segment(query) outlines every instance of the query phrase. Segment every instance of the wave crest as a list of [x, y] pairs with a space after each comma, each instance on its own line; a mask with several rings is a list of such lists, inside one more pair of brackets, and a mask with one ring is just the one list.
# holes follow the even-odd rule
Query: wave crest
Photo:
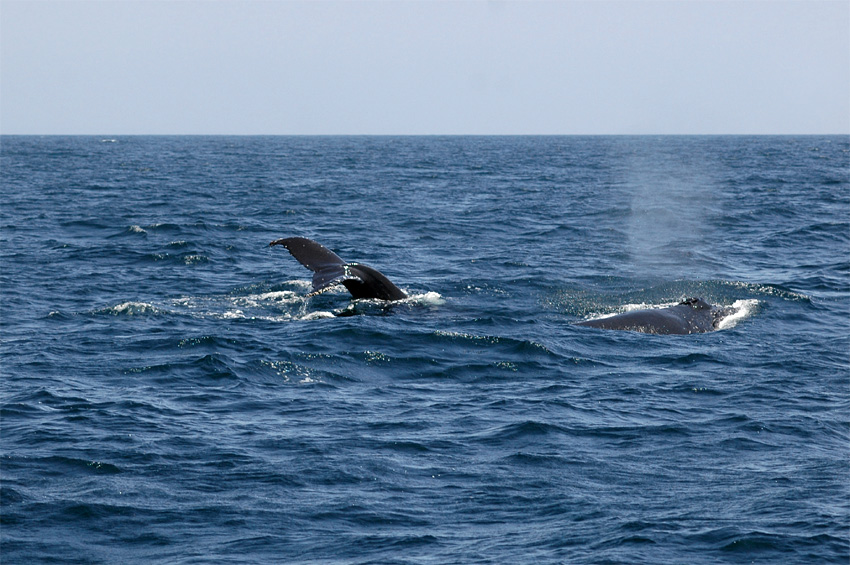
[[118, 316], [160, 315], [169, 313], [167, 311], [145, 302], [128, 301], [117, 305], [100, 309], [95, 311], [96, 314], [102, 314]]

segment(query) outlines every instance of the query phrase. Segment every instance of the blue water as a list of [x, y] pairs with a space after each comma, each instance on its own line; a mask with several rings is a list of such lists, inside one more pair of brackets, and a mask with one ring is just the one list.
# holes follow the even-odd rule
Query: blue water
[[[843, 563], [850, 552], [850, 137], [7, 137], [0, 139], [2, 268], [0, 560], [4, 563]], [[308, 299], [310, 273], [271, 240], [292, 235], [314, 238], [344, 258], [376, 267], [412, 296], [399, 304], [353, 301], [343, 289]], [[738, 312], [720, 331], [689, 336], [664, 336], [576, 327], [572, 322], [633, 308], [669, 305], [692, 295]]]

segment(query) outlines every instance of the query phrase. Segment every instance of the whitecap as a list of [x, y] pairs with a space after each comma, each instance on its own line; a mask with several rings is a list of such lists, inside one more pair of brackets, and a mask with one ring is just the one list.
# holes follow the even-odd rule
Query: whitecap
[[241, 310], [234, 310], [232, 311], [228, 311], [224, 312], [221, 316], [222, 319], [240, 319], [245, 318], [245, 313]]
[[151, 304], [143, 302], [128, 301], [114, 306], [105, 308], [98, 311], [100, 313], [104, 313], [118, 316], [119, 315], [128, 315], [126, 316], [139, 315], [160, 314], [164, 311]]

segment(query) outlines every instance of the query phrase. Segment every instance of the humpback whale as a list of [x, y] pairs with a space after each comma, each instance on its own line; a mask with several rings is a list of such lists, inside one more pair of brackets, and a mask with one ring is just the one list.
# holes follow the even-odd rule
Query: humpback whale
[[686, 334], [710, 332], [718, 329], [718, 325], [722, 319], [733, 312], [732, 308], [717, 307], [711, 305], [699, 298], [688, 298], [672, 307], [631, 311], [604, 318], [578, 322], [577, 325], [603, 329], [624, 330], [656, 334]]
[[292, 256], [307, 268], [313, 271], [312, 290], [307, 296], [313, 296], [324, 292], [338, 284], [344, 285], [354, 298], [379, 299], [389, 301], [405, 299], [407, 295], [376, 269], [359, 263], [347, 263], [334, 253], [315, 241], [301, 237], [292, 237], [271, 241], [270, 246], [281, 245], [288, 249]]

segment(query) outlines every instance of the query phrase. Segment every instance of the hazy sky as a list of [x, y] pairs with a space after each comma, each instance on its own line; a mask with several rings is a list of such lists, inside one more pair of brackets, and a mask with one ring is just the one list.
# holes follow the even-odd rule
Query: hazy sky
[[0, 0], [0, 132], [8, 134], [766, 134], [850, 133], [850, 0], [638, 1], [331, 1]]

